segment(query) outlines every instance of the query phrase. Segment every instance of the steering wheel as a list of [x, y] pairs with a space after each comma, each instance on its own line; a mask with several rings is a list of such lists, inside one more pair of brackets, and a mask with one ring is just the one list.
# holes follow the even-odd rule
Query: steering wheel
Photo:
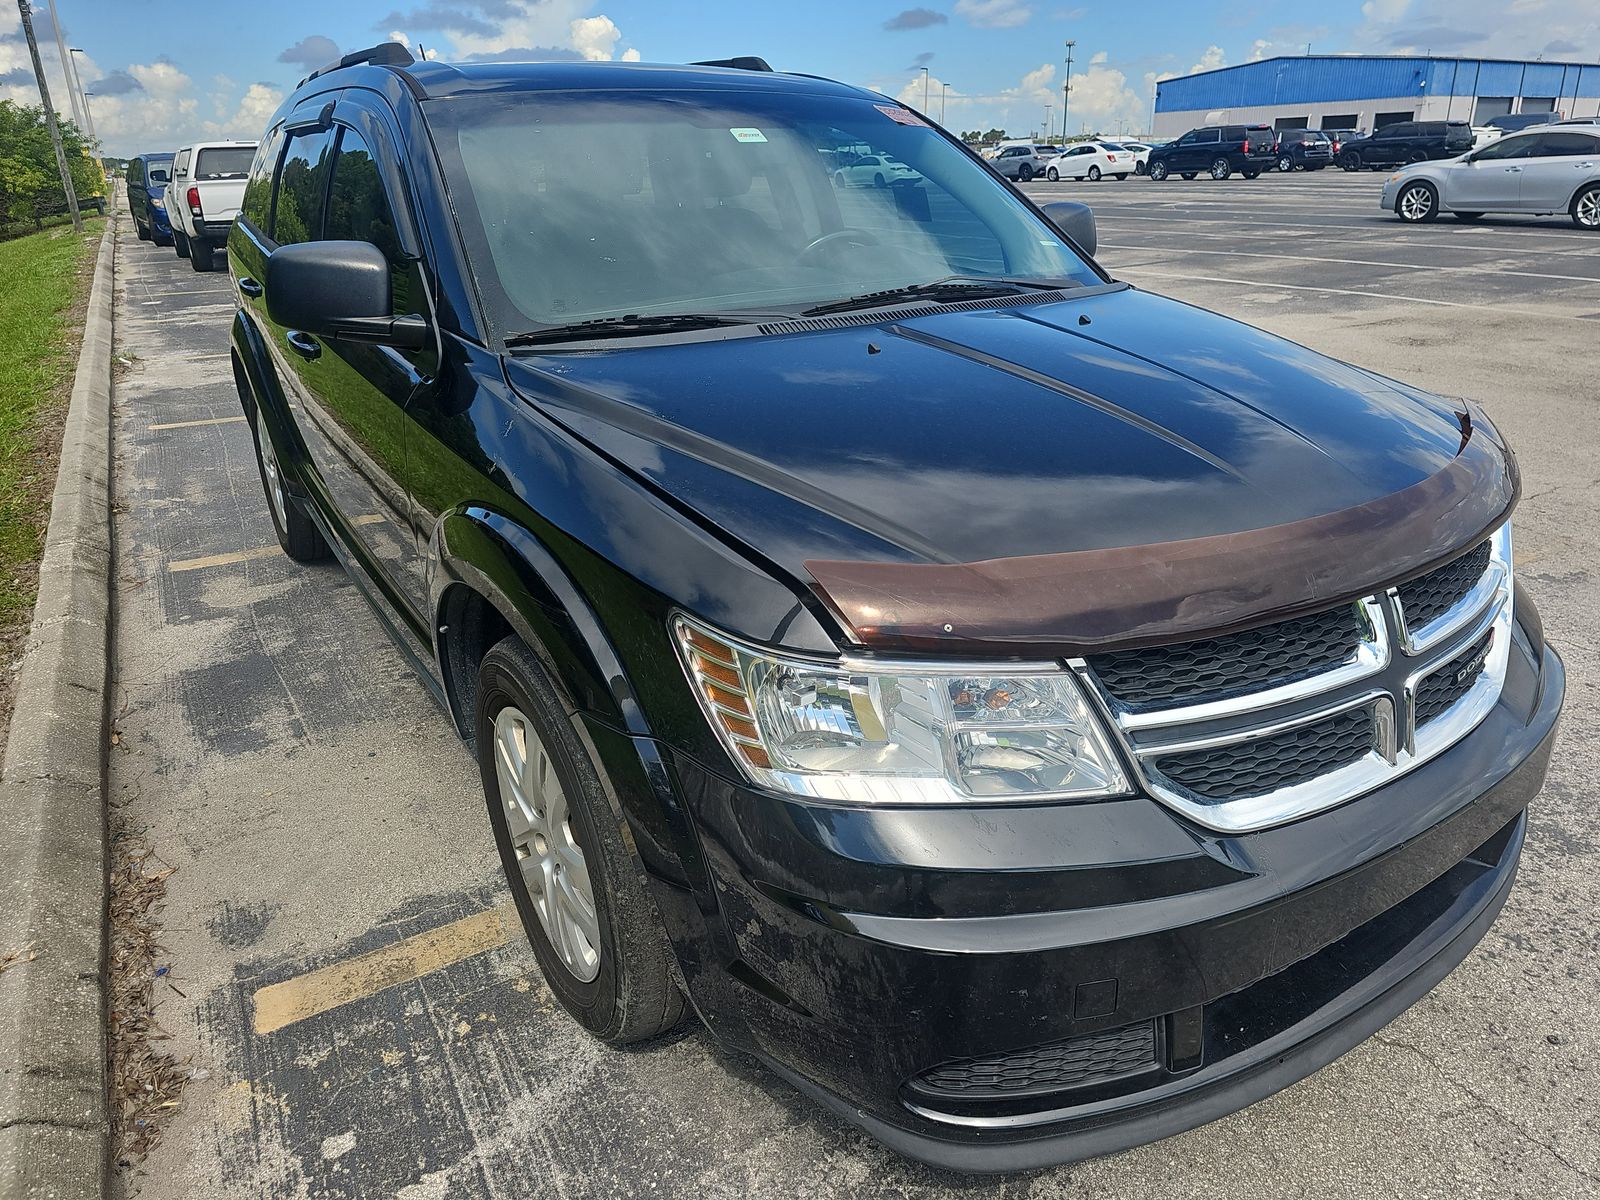
[[834, 246], [844, 245], [871, 246], [880, 244], [880, 239], [872, 233], [854, 229], [842, 229], [826, 233], [811, 241], [797, 256], [796, 263], [802, 263], [807, 259]]

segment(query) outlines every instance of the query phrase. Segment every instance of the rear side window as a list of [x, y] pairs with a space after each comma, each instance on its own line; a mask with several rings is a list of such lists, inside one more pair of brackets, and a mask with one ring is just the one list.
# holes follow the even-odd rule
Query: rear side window
[[[255, 146], [238, 146], [202, 149], [197, 154], [193, 176], [199, 180], [243, 179], [248, 175], [255, 152]], [[183, 172], [183, 163], [179, 162], [179, 173]]]
[[332, 131], [315, 129], [291, 136], [279, 175], [271, 235], [279, 244], [290, 244], [317, 239], [320, 235], [323, 204], [331, 156]]
[[1600, 150], [1600, 139], [1578, 133], [1545, 133], [1538, 136], [1534, 156], [1542, 157], [1595, 155]]
[[256, 152], [241, 205], [241, 216], [263, 233], [270, 229], [273, 174], [283, 139], [282, 128], [273, 131]]

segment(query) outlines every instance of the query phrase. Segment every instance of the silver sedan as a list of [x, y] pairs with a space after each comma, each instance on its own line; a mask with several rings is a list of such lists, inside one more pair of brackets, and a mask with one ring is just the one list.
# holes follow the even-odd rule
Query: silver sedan
[[1600, 127], [1544, 126], [1504, 137], [1454, 159], [1412, 164], [1392, 174], [1385, 183], [1380, 205], [1408, 222], [1428, 222], [1444, 211], [1463, 221], [1474, 221], [1488, 212], [1539, 215], [1567, 214], [1581, 230], [1600, 230]]

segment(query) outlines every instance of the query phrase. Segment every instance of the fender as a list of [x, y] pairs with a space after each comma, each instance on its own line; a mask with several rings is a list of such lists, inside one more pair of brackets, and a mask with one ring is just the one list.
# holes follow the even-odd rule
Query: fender
[[307, 455], [289, 412], [288, 402], [278, 380], [259, 330], [241, 309], [236, 308], [230, 332], [231, 347], [236, 386], [247, 418], [253, 423], [264, 416], [287, 491], [302, 502], [310, 495], [300, 472]]

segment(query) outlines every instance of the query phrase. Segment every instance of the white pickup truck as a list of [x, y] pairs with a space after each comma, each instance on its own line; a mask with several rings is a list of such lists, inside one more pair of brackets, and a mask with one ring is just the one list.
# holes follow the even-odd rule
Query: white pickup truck
[[230, 227], [239, 210], [257, 143], [236, 141], [201, 142], [178, 150], [166, 190], [166, 206], [172, 226], [177, 255], [189, 259], [195, 272], [214, 270], [214, 252], [225, 244]]

